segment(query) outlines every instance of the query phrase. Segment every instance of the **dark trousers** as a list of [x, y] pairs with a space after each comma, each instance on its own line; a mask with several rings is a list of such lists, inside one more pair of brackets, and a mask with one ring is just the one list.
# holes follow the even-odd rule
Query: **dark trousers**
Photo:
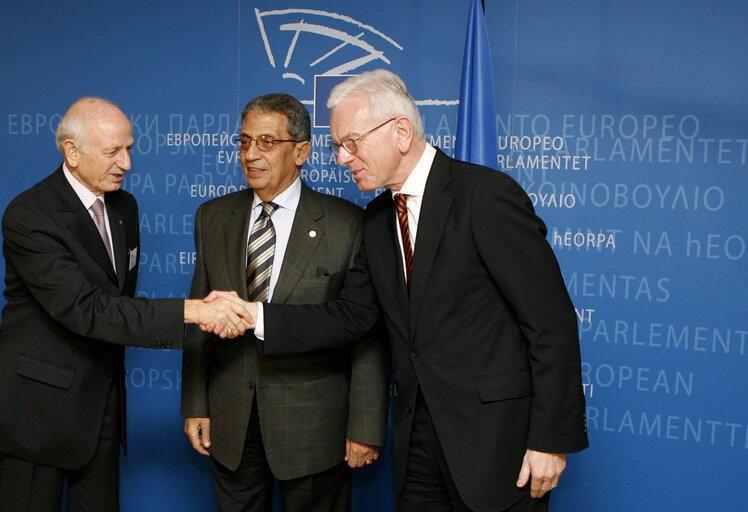
[[[272, 508], [273, 483], [274, 479], [265, 455], [260, 428], [256, 405], [253, 404], [243, 454], [238, 468], [233, 472], [211, 458], [211, 471], [215, 490], [221, 512], [270, 512]], [[295, 479], [279, 481], [282, 507], [285, 512], [349, 512], [351, 507], [351, 473], [345, 461], [327, 470]]]
[[[403, 488], [396, 498], [396, 511], [401, 512], [471, 512], [460, 496], [452, 478], [428, 408], [419, 389], [414, 412], [413, 424], [408, 451], [407, 466]], [[540, 499], [533, 499], [528, 496], [502, 512], [543, 512], [548, 510], [549, 493]]]
[[68, 512], [91, 512], [108, 511], [117, 512], [119, 508], [119, 485], [120, 413], [117, 386], [111, 385], [97, 447], [92, 459], [84, 467], [74, 470], [65, 470], [3, 455], [0, 455], [0, 510], [10, 512], [60, 512], [64, 483], [67, 478]]

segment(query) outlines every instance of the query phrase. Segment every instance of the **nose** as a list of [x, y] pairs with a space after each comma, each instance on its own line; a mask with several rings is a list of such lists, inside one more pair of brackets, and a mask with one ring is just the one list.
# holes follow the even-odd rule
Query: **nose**
[[341, 145], [338, 150], [338, 163], [343, 165], [347, 165], [353, 160], [354, 156], [353, 154], [349, 152]]
[[249, 142], [249, 146], [245, 152], [244, 151], [244, 156], [246, 160], [252, 161], [256, 160], [261, 157], [261, 153], [258, 147], [256, 139]]
[[121, 170], [125, 171], [130, 170], [131, 166], [131, 158], [129, 150], [126, 148], [122, 148], [120, 151], [118, 166]]

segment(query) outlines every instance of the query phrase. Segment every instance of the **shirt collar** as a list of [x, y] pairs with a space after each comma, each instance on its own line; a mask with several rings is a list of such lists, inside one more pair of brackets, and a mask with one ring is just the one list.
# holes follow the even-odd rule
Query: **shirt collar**
[[408, 177], [400, 190], [396, 192], [392, 190], [393, 198], [396, 193], [401, 193], [413, 197], [423, 197], [426, 184], [432, 164], [436, 154], [435, 148], [426, 142], [425, 148], [415, 167]]
[[[82, 184], [74, 177], [65, 163], [63, 163], [63, 173], [82, 203], [86, 209], [90, 208], [96, 200], [98, 196], [97, 196]], [[105, 193], [100, 196], [103, 203], [106, 204], [105, 199]]]
[[[279, 208], [283, 208], [295, 212], [299, 204], [301, 189], [301, 179], [299, 175], [294, 182], [289, 187], [274, 198], [271, 202], [277, 204]], [[260, 206], [263, 202], [256, 193], [254, 193], [252, 207], [253, 209]]]

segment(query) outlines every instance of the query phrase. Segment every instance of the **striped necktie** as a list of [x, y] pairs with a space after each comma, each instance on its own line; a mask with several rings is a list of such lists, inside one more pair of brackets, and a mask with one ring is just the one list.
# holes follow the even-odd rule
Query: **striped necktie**
[[276, 239], [275, 230], [270, 217], [274, 211], [278, 208], [277, 204], [270, 202], [263, 202], [261, 213], [253, 224], [247, 249], [248, 255], [247, 277], [248, 297], [250, 302], [266, 302], [269, 294], [269, 286]]
[[395, 194], [394, 198], [394, 202], [401, 234], [405, 262], [406, 280], [409, 287], [412, 268], [413, 253], [411, 244], [409, 227], [408, 222], [408, 214], [406, 205], [408, 196], [404, 194]]

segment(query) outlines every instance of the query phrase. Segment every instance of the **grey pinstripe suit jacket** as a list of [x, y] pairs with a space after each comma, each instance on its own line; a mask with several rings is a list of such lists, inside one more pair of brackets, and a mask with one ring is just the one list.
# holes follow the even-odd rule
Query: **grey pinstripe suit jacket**
[[[369, 336], [349, 350], [337, 350], [300, 355], [260, 357], [251, 332], [236, 341], [220, 339], [196, 329], [188, 329], [184, 345], [181, 414], [192, 417], [209, 417], [211, 421], [211, 456], [231, 470], [239, 465], [253, 399], [257, 403], [264, 446], [272, 472], [278, 479], [293, 479], [328, 469], [344, 459], [345, 437], [372, 445], [383, 445], [386, 437], [390, 363], [388, 343], [381, 337]], [[364, 211], [345, 200], [316, 192], [302, 184], [301, 196], [272, 302], [294, 304], [319, 303], [336, 297], [342, 288], [347, 268], [351, 265], [360, 245]], [[248, 189], [206, 202], [198, 209], [195, 222], [196, 264], [190, 297], [201, 298], [213, 290], [235, 290], [245, 299], [246, 240], [253, 192]]]

